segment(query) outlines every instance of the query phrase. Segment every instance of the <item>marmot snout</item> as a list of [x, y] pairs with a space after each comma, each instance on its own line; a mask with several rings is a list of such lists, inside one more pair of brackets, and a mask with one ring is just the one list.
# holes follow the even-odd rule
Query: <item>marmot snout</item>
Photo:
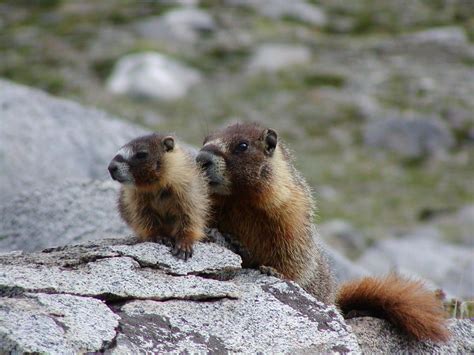
[[198, 168], [190, 154], [183, 150], [173, 136], [165, 136], [156, 133], [134, 139], [120, 149], [110, 163], [108, 168], [112, 178], [122, 184], [119, 200], [119, 211], [122, 217], [133, 230], [141, 241], [156, 241], [164, 239], [172, 242], [174, 246], [173, 254], [185, 260], [192, 256], [192, 247], [194, 243], [204, 237], [204, 230], [208, 217], [209, 205], [207, 181]]

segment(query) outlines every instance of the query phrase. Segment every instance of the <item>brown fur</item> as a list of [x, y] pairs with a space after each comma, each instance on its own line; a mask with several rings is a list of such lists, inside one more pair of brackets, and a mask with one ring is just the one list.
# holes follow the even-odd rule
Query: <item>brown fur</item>
[[201, 171], [197, 167], [192, 157], [179, 146], [175, 145], [171, 151], [166, 151], [162, 144], [164, 136], [155, 134], [135, 139], [124, 147], [134, 152], [146, 149], [149, 155], [146, 161], [128, 162], [129, 171], [133, 178], [133, 184], [122, 184], [119, 200], [119, 210], [122, 217], [133, 230], [141, 241], [155, 241], [163, 239], [171, 241], [175, 247], [174, 253], [179, 257], [186, 259], [192, 255], [192, 247], [195, 242], [201, 240], [204, 236], [204, 229], [207, 223], [210, 202], [208, 196], [207, 182]]
[[[272, 267], [289, 279], [294, 280], [320, 300], [326, 302], [334, 302], [333, 280], [326, 259], [317, 246], [313, 236], [312, 221], [314, 208], [310, 189], [304, 180], [292, 166], [290, 153], [282, 144], [278, 144], [272, 152], [266, 151], [265, 130], [256, 125], [237, 124], [220, 133], [207, 137], [203, 149], [225, 160], [225, 168], [222, 172], [226, 175], [225, 179], [231, 182], [229, 195], [211, 194], [214, 205], [214, 225], [223, 232], [232, 234], [247, 251], [250, 257], [244, 259], [244, 266], [255, 267], [263, 265]], [[242, 141], [249, 143], [249, 150], [244, 154], [234, 154], [234, 148]], [[225, 148], [220, 142], [225, 142]]]
[[[235, 124], [206, 138], [198, 159], [205, 168], [210, 182], [214, 211], [213, 222], [221, 231], [233, 235], [243, 246], [249, 255], [244, 261], [245, 266], [256, 267], [263, 265], [273, 267], [287, 278], [295, 281], [321, 301], [331, 303], [336, 301], [331, 272], [318, 240], [317, 232], [312, 228], [314, 207], [310, 189], [304, 179], [293, 166], [291, 155], [281, 142], [276, 144], [276, 133], [254, 124]], [[365, 311], [379, 313], [409, 334], [419, 339], [446, 340], [448, 334], [443, 324], [441, 309], [434, 296], [419, 284], [390, 276], [384, 279], [370, 278], [344, 285], [337, 298], [337, 302], [346, 314], [360, 303]], [[237, 151], [241, 142], [248, 142], [248, 149], [243, 152]], [[271, 152], [266, 149], [274, 140], [276, 145]]]
[[391, 274], [383, 278], [376, 278], [370, 277], [346, 283], [339, 289], [337, 297], [337, 304], [345, 316], [353, 312], [366, 312], [370, 315], [385, 319], [418, 340], [448, 341], [449, 333], [443, 324], [445, 316], [441, 302], [434, 296], [433, 292], [428, 291], [421, 282], [408, 280], [394, 274]]

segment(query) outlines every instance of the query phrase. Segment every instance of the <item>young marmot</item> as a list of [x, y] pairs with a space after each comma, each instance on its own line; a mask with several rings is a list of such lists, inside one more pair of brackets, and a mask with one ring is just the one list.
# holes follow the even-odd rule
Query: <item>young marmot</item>
[[256, 124], [241, 123], [232, 125], [207, 137], [197, 159], [208, 177], [214, 210], [213, 224], [222, 232], [232, 235], [245, 248], [248, 255], [244, 260], [244, 264], [249, 267], [270, 266], [287, 278], [295, 281], [319, 300], [328, 303], [336, 303], [345, 315], [368, 314], [384, 318], [417, 339], [446, 340], [449, 334], [444, 325], [442, 307], [433, 294], [427, 290], [419, 283], [406, 280], [394, 275], [382, 279], [368, 278], [343, 285], [336, 296], [332, 275], [312, 223], [314, 207], [311, 191], [304, 179], [294, 167], [290, 153], [278, 139], [276, 131], [265, 129]]
[[208, 185], [206, 179], [196, 164], [191, 154], [182, 149], [172, 136], [165, 136], [156, 133], [137, 138], [123, 146], [112, 160], [108, 168], [112, 178], [122, 184], [118, 203], [121, 216], [134, 231], [141, 241], [148, 241], [169, 240], [174, 246], [172, 253], [179, 258], [186, 260], [192, 256], [193, 244], [204, 237], [204, 230], [207, 221], [210, 202], [208, 196]]

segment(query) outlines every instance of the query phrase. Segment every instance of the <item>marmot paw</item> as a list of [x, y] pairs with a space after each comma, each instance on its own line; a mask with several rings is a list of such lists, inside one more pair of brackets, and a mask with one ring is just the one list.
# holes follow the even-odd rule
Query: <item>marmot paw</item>
[[172, 255], [176, 257], [185, 261], [192, 257], [193, 253], [193, 249], [192, 244], [182, 241], [176, 241], [173, 248], [171, 251]]

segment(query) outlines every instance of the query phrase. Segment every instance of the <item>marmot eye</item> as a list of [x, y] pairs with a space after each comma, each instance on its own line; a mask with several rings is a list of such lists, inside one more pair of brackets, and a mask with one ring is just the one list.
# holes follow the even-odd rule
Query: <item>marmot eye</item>
[[238, 144], [235, 150], [237, 152], [243, 152], [247, 150], [248, 148], [248, 143], [244, 142], [242, 142]]
[[139, 159], [140, 160], [144, 159], [148, 157], [148, 153], [146, 152], [137, 152], [134, 156], [135, 159]]

